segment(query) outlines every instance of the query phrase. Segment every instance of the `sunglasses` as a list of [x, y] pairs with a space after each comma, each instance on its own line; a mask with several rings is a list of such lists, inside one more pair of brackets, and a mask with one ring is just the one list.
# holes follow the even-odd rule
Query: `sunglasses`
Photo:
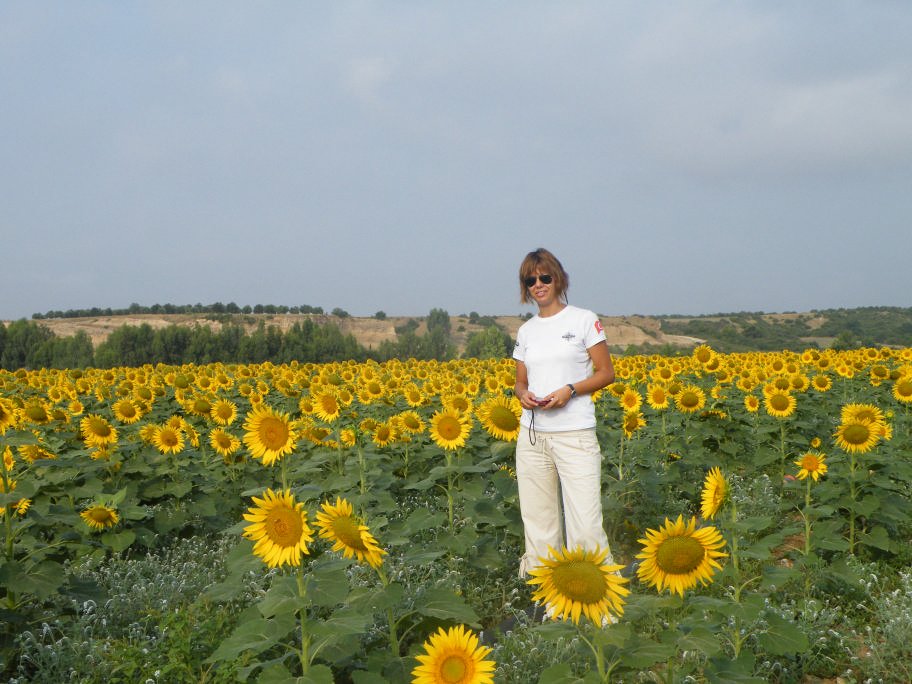
[[537, 280], [543, 284], [547, 285], [551, 284], [553, 279], [551, 275], [547, 274], [540, 274], [542, 275], [535, 276], [535, 275], [526, 277], [523, 281], [526, 288], [530, 288], [535, 285]]

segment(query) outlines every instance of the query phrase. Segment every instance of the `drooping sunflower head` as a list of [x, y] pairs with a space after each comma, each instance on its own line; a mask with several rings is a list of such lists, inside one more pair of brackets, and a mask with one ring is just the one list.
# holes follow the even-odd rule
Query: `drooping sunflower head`
[[377, 568], [381, 566], [386, 551], [381, 549], [367, 527], [354, 515], [351, 503], [344, 499], [337, 497], [335, 504], [324, 502], [316, 517], [316, 525], [319, 531], [319, 536], [333, 543], [332, 551], [341, 551], [345, 557], [354, 558], [361, 562], [366, 562], [372, 567]]
[[471, 630], [467, 630], [461, 625], [446, 630], [442, 627], [423, 644], [424, 652], [416, 657], [419, 665], [412, 670], [412, 684], [493, 684], [493, 673], [496, 663], [486, 658], [491, 652], [490, 648], [479, 645], [478, 638]]
[[516, 441], [520, 428], [521, 406], [516, 398], [499, 395], [486, 400], [479, 406], [477, 413], [479, 420], [486, 431], [496, 439], [507, 441]]
[[663, 526], [656, 530], [648, 529], [645, 538], [638, 540], [644, 550], [636, 557], [642, 561], [637, 571], [639, 579], [661, 592], [665, 589], [683, 596], [684, 591], [695, 587], [698, 582], [704, 585], [711, 581], [715, 571], [722, 568], [717, 560], [728, 555], [720, 550], [726, 544], [720, 532], [712, 525], [696, 529], [696, 518], [685, 522], [682, 515], [674, 522], [666, 518]]
[[83, 510], [80, 514], [80, 516], [92, 530], [97, 531], [107, 529], [116, 525], [119, 521], [119, 516], [116, 509], [102, 504], [95, 504]]
[[243, 440], [254, 458], [261, 460], [267, 466], [272, 465], [285, 456], [293, 451], [297, 438], [287, 414], [274, 410], [270, 407], [262, 404], [248, 413], [243, 427], [246, 431]]
[[714, 518], [721, 508], [728, 494], [728, 483], [718, 467], [714, 467], [707, 474], [705, 479], [701, 497], [701, 514], [704, 519], [710, 520]]
[[646, 426], [646, 422], [642, 412], [635, 410], [625, 411], [622, 420], [622, 428], [625, 437], [629, 439], [640, 429]]
[[261, 498], [253, 497], [254, 506], [249, 508], [243, 516], [251, 524], [244, 528], [243, 536], [255, 542], [253, 553], [259, 557], [270, 567], [278, 567], [284, 565], [300, 566], [301, 556], [310, 553], [306, 545], [313, 541], [312, 531], [308, 524], [303, 502], [296, 502], [293, 493], [287, 489], [276, 492], [268, 488]]
[[825, 461], [825, 455], [814, 451], [808, 451], [799, 459], [793, 462], [800, 468], [796, 478], [803, 480], [810, 476], [815, 482], [828, 471]]
[[444, 410], [436, 412], [431, 419], [430, 435], [433, 441], [440, 447], [446, 450], [454, 450], [464, 446], [471, 430], [471, 425], [468, 419], [456, 410]]
[[560, 553], [549, 547], [549, 558], [541, 558], [542, 564], [530, 572], [529, 584], [536, 588], [532, 600], [545, 602], [554, 616], [578, 623], [581, 615], [585, 615], [590, 621], [599, 626], [623, 614], [625, 598], [630, 592], [624, 585], [629, 581], [617, 574], [623, 566], [606, 563], [608, 549], [587, 550], [579, 547], [572, 550], [563, 547]]

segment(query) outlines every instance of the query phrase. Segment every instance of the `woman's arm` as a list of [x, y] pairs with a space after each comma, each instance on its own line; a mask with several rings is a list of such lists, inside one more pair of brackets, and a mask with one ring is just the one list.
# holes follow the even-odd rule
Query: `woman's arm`
[[539, 408], [539, 405], [535, 398], [534, 394], [528, 390], [528, 376], [527, 369], [524, 362], [516, 360], [516, 380], [514, 388], [514, 393], [522, 406], [527, 409], [532, 409]]

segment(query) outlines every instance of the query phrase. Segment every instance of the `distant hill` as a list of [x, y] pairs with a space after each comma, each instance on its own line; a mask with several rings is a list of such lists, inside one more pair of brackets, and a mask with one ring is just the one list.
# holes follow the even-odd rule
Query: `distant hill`
[[[657, 352], [669, 354], [685, 352], [703, 341], [722, 352], [787, 349], [801, 350], [807, 347], [912, 346], [912, 308], [890, 307], [851, 308], [779, 313], [743, 312], [695, 316], [601, 316], [609, 344], [615, 352]], [[217, 332], [225, 323], [240, 325], [250, 332], [261, 323], [287, 332], [294, 324], [309, 320], [319, 325], [334, 324], [346, 335], [350, 334], [367, 349], [377, 349], [382, 342], [396, 342], [398, 329], [409, 328], [419, 335], [426, 333], [425, 317], [384, 316], [380, 317], [358, 317], [320, 313], [138, 313], [75, 317], [45, 317], [34, 321], [61, 337], [71, 336], [80, 331], [87, 334], [95, 347], [121, 326], [150, 325], [154, 330], [171, 326], [206, 326]], [[524, 319], [519, 316], [479, 316], [474, 313], [469, 316], [450, 316], [450, 340], [460, 354], [471, 335], [494, 323], [513, 338]]]

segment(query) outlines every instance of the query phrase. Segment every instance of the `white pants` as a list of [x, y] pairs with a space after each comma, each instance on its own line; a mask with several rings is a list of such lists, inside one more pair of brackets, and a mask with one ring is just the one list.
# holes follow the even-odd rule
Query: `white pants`
[[[521, 514], [525, 536], [525, 553], [520, 564], [520, 578], [542, 564], [540, 558], [548, 558], [548, 546], [558, 551], [564, 546], [571, 550], [579, 546], [589, 550], [608, 549], [608, 540], [603, 527], [601, 499], [601, 453], [594, 429], [559, 432], [533, 432], [535, 444], [531, 444], [529, 430], [522, 426], [517, 442], [516, 455], [516, 470]], [[613, 563], [610, 552], [605, 562]]]

